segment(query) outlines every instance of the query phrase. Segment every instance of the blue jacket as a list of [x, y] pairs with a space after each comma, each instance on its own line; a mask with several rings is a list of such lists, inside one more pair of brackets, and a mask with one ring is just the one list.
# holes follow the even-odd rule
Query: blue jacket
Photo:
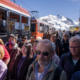
[[80, 71], [76, 71], [78, 72], [75, 72], [72, 76], [71, 80], [80, 80]]
[[[68, 53], [66, 53], [61, 56], [60, 64], [59, 65], [63, 68], [66, 73], [67, 77], [67, 80], [71, 80], [71, 77], [74, 72], [79, 71], [80, 71], [80, 58], [74, 67], [74, 64], [72, 60], [72, 56], [70, 52]], [[66, 62], [65, 60], [66, 58]], [[66, 56], [68, 57], [65, 57]]]

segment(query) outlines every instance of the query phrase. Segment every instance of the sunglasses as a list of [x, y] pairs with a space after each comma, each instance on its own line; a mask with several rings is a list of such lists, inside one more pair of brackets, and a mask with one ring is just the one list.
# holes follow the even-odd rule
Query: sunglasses
[[42, 55], [47, 56], [48, 56], [49, 52], [46, 51], [42, 52], [38, 50], [37, 49], [36, 54], [39, 55], [42, 53]]
[[76, 49], [80, 48], [80, 46], [76, 46], [74, 47], [70, 46], [69, 48], [71, 49], [75, 48]]
[[69, 37], [70, 36], [65, 35], [65, 37]]

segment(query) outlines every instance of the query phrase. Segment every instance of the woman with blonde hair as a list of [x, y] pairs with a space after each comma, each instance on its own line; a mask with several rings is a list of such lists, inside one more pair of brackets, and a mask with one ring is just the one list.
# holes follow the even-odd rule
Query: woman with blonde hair
[[2, 39], [0, 39], [0, 44], [3, 45], [4, 45], [4, 43]]
[[2, 60], [4, 56], [4, 51], [3, 47], [0, 46], [0, 80], [4, 80], [7, 74], [7, 66]]
[[33, 58], [31, 54], [31, 47], [32, 47], [30, 43], [24, 43], [21, 48], [21, 52], [19, 56], [17, 58], [14, 65], [12, 73], [11, 79], [18, 80], [25, 80], [26, 78], [27, 71], [29, 66], [33, 61]]
[[3, 60], [6, 65], [8, 65], [8, 64], [10, 60], [10, 56], [7, 50], [4, 45], [4, 43], [2, 39], [0, 39], [0, 46], [3, 47], [4, 51], [4, 56], [2, 60]]

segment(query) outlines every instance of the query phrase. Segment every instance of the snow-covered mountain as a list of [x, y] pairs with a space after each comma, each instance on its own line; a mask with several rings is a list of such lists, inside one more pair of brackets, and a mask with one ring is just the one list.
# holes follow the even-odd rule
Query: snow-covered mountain
[[65, 16], [57, 15], [58, 16], [51, 15], [47, 15], [49, 16], [41, 17], [40, 19], [47, 22], [57, 29], [57, 30], [61, 30], [59, 29], [64, 30], [69, 30], [69, 27], [72, 26], [78, 26], [78, 22], [74, 21], [73, 21], [69, 18], [63, 17]]

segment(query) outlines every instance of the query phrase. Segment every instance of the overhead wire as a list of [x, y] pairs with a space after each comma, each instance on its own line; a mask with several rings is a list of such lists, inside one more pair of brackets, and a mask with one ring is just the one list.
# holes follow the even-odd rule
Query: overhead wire
[[26, 4], [26, 3], [21, 0], [19, 0], [29, 8], [32, 10], [34, 10]]
[[[21, 0], [20, 1], [33, 11], [35, 11], [33, 9], [24, 2]], [[68, 12], [60, 13], [61, 14], [66, 14], [76, 12], [80, 12], [77, 10], [75, 11]], [[14, 1], [16, 0], [12, 0]]]

